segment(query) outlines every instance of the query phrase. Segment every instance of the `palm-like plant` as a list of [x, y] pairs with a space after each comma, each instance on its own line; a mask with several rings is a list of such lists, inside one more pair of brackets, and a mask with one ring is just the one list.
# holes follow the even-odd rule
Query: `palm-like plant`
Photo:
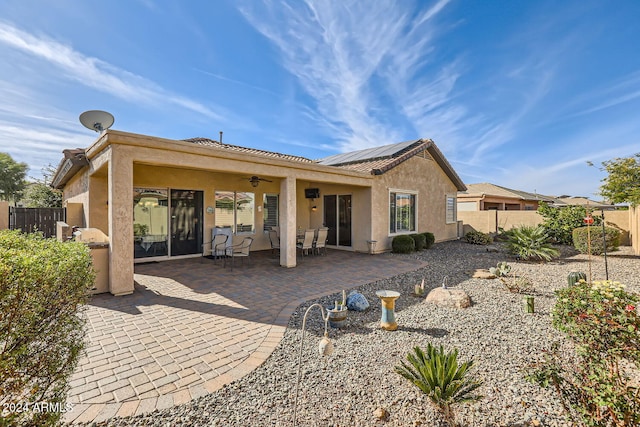
[[395, 371], [415, 385], [429, 398], [449, 426], [455, 426], [455, 415], [452, 404], [476, 401], [483, 397], [472, 393], [481, 386], [482, 382], [469, 377], [469, 371], [475, 363], [470, 361], [459, 364], [457, 359], [458, 353], [457, 348], [447, 354], [442, 347], [436, 348], [429, 343], [425, 352], [418, 347], [414, 347], [414, 352], [407, 355], [408, 364], [403, 361], [400, 366], [395, 366]]
[[507, 248], [513, 254], [524, 260], [532, 260], [549, 261], [559, 255], [559, 251], [551, 246], [549, 242], [549, 238], [544, 228], [539, 226], [522, 226], [511, 230], [510, 235], [507, 241]]

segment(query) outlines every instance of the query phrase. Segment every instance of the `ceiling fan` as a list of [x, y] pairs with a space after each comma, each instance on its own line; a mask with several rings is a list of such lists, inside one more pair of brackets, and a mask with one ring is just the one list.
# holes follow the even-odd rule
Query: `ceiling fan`
[[274, 182], [273, 181], [259, 177], [254, 175], [255, 176], [252, 176], [248, 179], [252, 186], [253, 187], [257, 187], [260, 181], [270, 182]]

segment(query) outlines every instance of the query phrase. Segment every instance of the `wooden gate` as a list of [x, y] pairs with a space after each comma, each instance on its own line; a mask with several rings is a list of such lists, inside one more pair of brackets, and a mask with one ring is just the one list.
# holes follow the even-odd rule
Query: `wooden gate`
[[42, 232], [46, 238], [56, 236], [56, 221], [66, 221], [66, 212], [65, 208], [31, 208], [9, 207], [9, 228], [12, 230], [21, 230], [26, 233], [38, 232]]

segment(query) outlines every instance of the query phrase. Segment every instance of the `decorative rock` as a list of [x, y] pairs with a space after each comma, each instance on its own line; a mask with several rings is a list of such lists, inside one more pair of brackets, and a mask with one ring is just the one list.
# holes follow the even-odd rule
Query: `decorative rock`
[[491, 274], [489, 270], [485, 269], [478, 269], [470, 273], [472, 277], [472, 278], [489, 279], [494, 279], [497, 277], [493, 274]]
[[460, 289], [442, 288], [434, 288], [428, 295], [425, 301], [439, 306], [451, 308], [466, 308], [470, 307], [471, 303], [470, 299], [466, 292]]
[[374, 416], [378, 419], [381, 420], [387, 419], [389, 415], [389, 413], [386, 409], [378, 407], [374, 412]]
[[349, 310], [358, 311], [366, 311], [370, 305], [368, 301], [364, 295], [355, 291], [349, 293], [346, 299], [346, 305]]

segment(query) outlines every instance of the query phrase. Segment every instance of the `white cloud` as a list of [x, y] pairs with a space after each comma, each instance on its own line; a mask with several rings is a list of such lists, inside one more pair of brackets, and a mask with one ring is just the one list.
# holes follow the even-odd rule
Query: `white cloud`
[[[419, 87], [413, 86], [408, 82], [424, 64], [424, 54], [429, 51], [429, 23], [449, 1], [438, 1], [432, 8], [420, 12], [407, 9], [406, 4], [392, 1], [361, 2], [357, 1], [335, 2], [317, 2], [310, 0], [305, 2], [287, 2], [278, 5], [268, 2], [261, 4], [251, 3], [241, 11], [248, 21], [277, 47], [282, 55], [285, 68], [298, 80], [306, 92], [315, 100], [316, 108], [306, 112], [316, 116], [316, 122], [324, 125], [332, 139], [336, 139], [342, 151], [353, 150], [398, 141], [402, 134], [401, 129], [389, 127], [385, 114], [402, 114], [403, 105], [407, 105], [405, 120], [416, 121], [424, 110], [424, 102], [415, 96], [422, 89], [431, 86], [436, 98], [446, 97], [447, 89], [432, 88], [436, 85], [451, 85], [451, 80], [445, 78], [435, 83], [425, 79]], [[416, 98], [411, 102], [402, 98], [408, 93]], [[385, 93], [388, 99], [382, 100]]]
[[86, 56], [69, 46], [48, 38], [35, 36], [19, 29], [5, 22], [0, 21], [0, 43], [39, 59], [64, 71], [65, 77], [83, 85], [119, 98], [131, 103], [143, 103], [150, 106], [168, 104], [186, 109], [216, 120], [220, 120], [221, 116], [206, 106], [196, 101], [172, 93], [152, 82], [142, 77], [113, 66], [95, 57]]

